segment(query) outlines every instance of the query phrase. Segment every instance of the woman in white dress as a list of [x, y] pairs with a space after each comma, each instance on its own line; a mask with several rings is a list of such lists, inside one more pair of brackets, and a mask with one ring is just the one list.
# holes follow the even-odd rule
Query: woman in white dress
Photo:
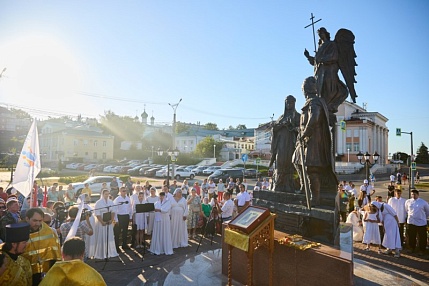
[[135, 237], [136, 244], [136, 248], [142, 248], [144, 243], [144, 232], [146, 228], [147, 222], [147, 217], [146, 213], [136, 213], [136, 205], [144, 204], [147, 202], [144, 199], [145, 196], [143, 191], [139, 192], [138, 197], [136, 201], [134, 201], [133, 208], [133, 221], [136, 226], [136, 239]]
[[371, 204], [369, 206], [368, 204], [369, 210], [365, 211], [365, 213], [363, 219], [366, 223], [366, 227], [362, 243], [367, 244], [366, 251], [370, 251], [370, 244], [374, 244], [378, 245], [378, 253], [381, 253], [381, 242], [379, 229], [378, 225], [381, 221], [379, 215], [377, 207]]
[[346, 223], [349, 223], [353, 225], [353, 241], [362, 241], [363, 237], [363, 231], [360, 220], [360, 215], [357, 210], [357, 208], [355, 208], [355, 210], [349, 213], [348, 217], [347, 218]]
[[[106, 189], [102, 189], [102, 197], [96, 202], [95, 207], [95, 212], [96, 218], [94, 233], [94, 239], [96, 243], [94, 246], [94, 258], [99, 259], [104, 259], [110, 257], [114, 257], [118, 256], [117, 250], [115, 246], [113, 227], [112, 223], [114, 219], [115, 215], [115, 207], [113, 207], [113, 202], [109, 198], [110, 192]], [[110, 216], [110, 220], [106, 222], [103, 221], [103, 213], [111, 212]], [[107, 239], [107, 246], [106, 243], [106, 237]]]
[[186, 247], [188, 246], [188, 241], [187, 226], [186, 221], [188, 214], [188, 209], [186, 200], [182, 196], [182, 192], [180, 188], [177, 188], [174, 193], [174, 198], [171, 202], [171, 212], [170, 210], [171, 218], [171, 228], [172, 242], [173, 248]]
[[151, 243], [149, 251], [156, 255], [164, 254], [168, 255], [172, 255], [173, 251], [171, 237], [171, 226], [169, 213], [171, 208], [171, 200], [165, 200], [165, 192], [161, 192], [159, 195], [159, 200], [155, 204], [155, 217]]
[[[149, 212], [148, 215], [148, 224], [146, 230], [147, 234], [151, 236], [153, 228], [155, 216], [155, 212]], [[146, 200], [147, 203], [151, 203], [155, 204], [159, 199], [159, 198], [156, 194], [157, 191], [155, 187], [151, 187], [150, 190], [150, 196], [147, 197]]]

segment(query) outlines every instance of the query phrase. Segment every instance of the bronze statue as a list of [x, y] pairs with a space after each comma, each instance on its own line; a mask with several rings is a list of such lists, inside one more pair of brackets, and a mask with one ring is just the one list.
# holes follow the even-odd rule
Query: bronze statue
[[284, 114], [273, 124], [272, 129], [271, 158], [269, 166], [270, 169], [275, 161], [276, 163], [276, 167], [273, 175], [274, 187], [274, 191], [290, 192], [294, 192], [295, 188], [293, 175], [294, 173], [294, 167], [292, 163], [292, 156], [295, 148], [299, 125], [300, 115], [295, 108], [296, 99], [291, 94], [285, 98], [285, 105]]
[[328, 107], [324, 99], [317, 95], [317, 82], [315, 77], [309, 77], [304, 80], [302, 88], [306, 100], [300, 119], [300, 128], [295, 151], [293, 155], [293, 162], [300, 178], [301, 190], [306, 192], [307, 198], [312, 197], [311, 205], [320, 205], [320, 191], [322, 186], [322, 182], [330, 182], [330, 185], [334, 184], [334, 193], [337, 179], [333, 171], [333, 158], [331, 150], [331, 142]]
[[[304, 54], [308, 60], [314, 67], [314, 73], [317, 83], [317, 92], [320, 97], [324, 98], [330, 115], [330, 126], [334, 126], [336, 119], [334, 113], [338, 112], [338, 106], [348, 97], [348, 91], [355, 104], [357, 95], [354, 86], [356, 73], [355, 68], [357, 65], [355, 61], [356, 56], [353, 45], [355, 37], [351, 31], [344, 29], [340, 29], [337, 33], [334, 41], [330, 41], [330, 33], [323, 27], [318, 30], [319, 40], [318, 49], [314, 57], [310, 56], [308, 51], [305, 49]], [[338, 72], [340, 68], [347, 86], [339, 79]]]

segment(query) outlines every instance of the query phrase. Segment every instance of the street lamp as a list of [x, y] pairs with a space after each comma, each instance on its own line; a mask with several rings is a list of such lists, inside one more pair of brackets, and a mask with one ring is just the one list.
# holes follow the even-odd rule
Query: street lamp
[[213, 158], [216, 158], [216, 145], [215, 144], [213, 145], [214, 149], [214, 154]]
[[[167, 152], [166, 150], [167, 155], [165, 159], [167, 162], [167, 185], [169, 188], [170, 170], [170, 163], [171, 163], [175, 162], [178, 155], [179, 155], [179, 151], [177, 148], [173, 150], [168, 149]], [[157, 152], [158, 156], [163, 156], [164, 152], [161, 148], [158, 148]], [[173, 166], [174, 168], [174, 165]]]
[[350, 148], [347, 149], [348, 155], [348, 162], [349, 162]]
[[[365, 165], [366, 171], [366, 179], [369, 183], [369, 169], [373, 166], [375, 165], [378, 160], [380, 155], [376, 152], [372, 155], [374, 163], [371, 163], [370, 160], [371, 155], [367, 152], [364, 154], [360, 153], [362, 152], [360, 150], [359, 153], [357, 155], [358, 160], [361, 165]], [[363, 164], [362, 162], [362, 158], [363, 159], [365, 160]]]

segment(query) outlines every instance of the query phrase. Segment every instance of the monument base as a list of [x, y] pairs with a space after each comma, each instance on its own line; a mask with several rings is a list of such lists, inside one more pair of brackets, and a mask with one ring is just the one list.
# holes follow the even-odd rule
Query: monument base
[[[353, 285], [353, 262], [348, 257], [348, 255], [335, 248], [323, 245], [319, 247], [302, 251], [279, 243], [280, 239], [284, 238], [288, 234], [281, 232], [275, 231], [274, 235], [275, 237], [273, 259], [273, 285]], [[255, 251], [253, 258], [253, 281], [252, 285], [269, 285], [268, 276], [269, 278], [269, 251], [265, 248], [260, 248]], [[232, 279], [245, 285], [247, 284], [247, 264], [248, 262], [247, 253], [234, 247], [232, 253]], [[228, 246], [222, 239], [222, 274], [228, 276]]]
[[315, 207], [310, 210], [305, 206], [305, 196], [301, 194], [295, 194], [279, 192], [265, 191], [253, 192], [253, 204], [258, 206], [267, 208], [277, 215], [275, 222], [275, 229], [283, 232], [300, 235], [311, 240], [333, 245], [338, 243], [338, 235], [337, 231], [339, 223], [339, 218], [335, 211], [329, 207], [325, 208], [319, 208]]

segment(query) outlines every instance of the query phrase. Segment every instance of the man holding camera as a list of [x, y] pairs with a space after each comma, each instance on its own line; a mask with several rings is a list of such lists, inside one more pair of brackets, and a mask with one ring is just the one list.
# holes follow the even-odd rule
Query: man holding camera
[[[81, 222], [80, 222], [76, 232], [75, 236], [79, 237], [85, 240], [85, 236], [88, 235], [90, 236], [93, 235], [93, 229], [89, 220], [90, 216], [90, 212], [85, 212], [87, 213], [83, 213], [81, 218], [79, 218]], [[62, 244], [64, 244], [64, 241], [72, 227], [74, 222], [76, 219], [78, 212], [78, 207], [70, 207], [68, 211], [69, 221], [64, 223], [60, 226], [60, 230], [62, 235], [62, 240], [63, 238]], [[87, 249], [85, 253], [88, 253]]]

